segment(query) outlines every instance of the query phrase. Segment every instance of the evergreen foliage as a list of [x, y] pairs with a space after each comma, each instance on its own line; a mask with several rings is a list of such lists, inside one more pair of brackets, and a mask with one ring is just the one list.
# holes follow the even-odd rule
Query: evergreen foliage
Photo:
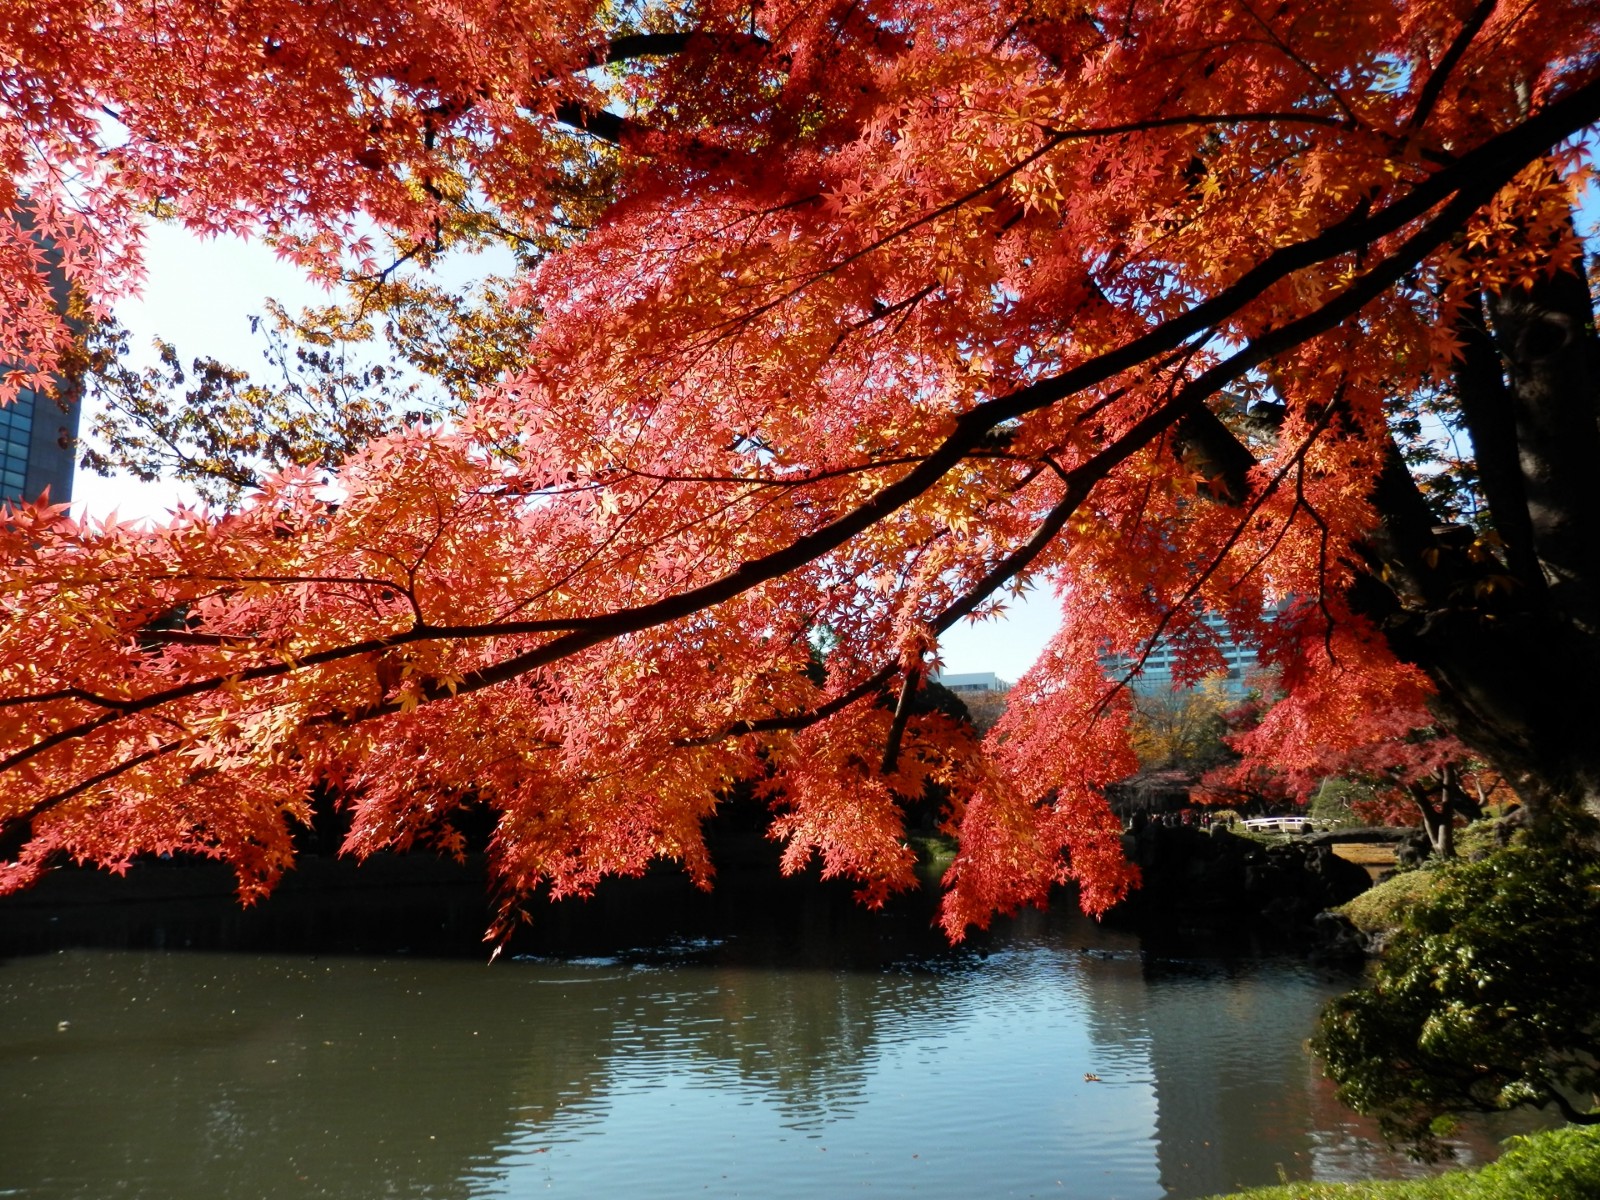
[[1365, 986], [1336, 1000], [1324, 1014], [1314, 1044], [1347, 1105], [1377, 1118], [1385, 1135], [1425, 1156], [1438, 1154], [1454, 1113], [1499, 1111], [1526, 1105], [1554, 1108], [1572, 1122], [1600, 1122], [1588, 1100], [1600, 1087], [1600, 863], [1587, 822], [1569, 818], [1521, 835], [1516, 842], [1475, 862], [1458, 861], [1435, 869], [1436, 882], [1391, 938]]

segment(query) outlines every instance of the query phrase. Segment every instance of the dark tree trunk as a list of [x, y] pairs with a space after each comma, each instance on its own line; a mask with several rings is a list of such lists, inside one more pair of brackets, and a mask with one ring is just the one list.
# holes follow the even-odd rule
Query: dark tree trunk
[[[1504, 775], [1536, 816], [1562, 804], [1579, 803], [1600, 814], [1600, 343], [1581, 263], [1495, 295], [1473, 297], [1457, 317], [1455, 332], [1463, 347], [1453, 381], [1497, 547], [1459, 526], [1441, 526], [1393, 443], [1372, 497], [1381, 521], [1363, 550], [1368, 568], [1356, 584], [1354, 604], [1380, 626], [1398, 656], [1421, 667], [1438, 686], [1437, 711], [1442, 723]], [[1219, 419], [1204, 410], [1186, 421], [1174, 450], [1207, 479], [1207, 491], [1223, 503], [1245, 493], [1249, 453]]]
[[1454, 545], [1441, 530], [1396, 454], [1375, 495], [1385, 523], [1373, 547], [1390, 580], [1366, 597], [1400, 656], [1421, 666], [1439, 686], [1439, 714], [1458, 736], [1502, 770], [1535, 812], [1568, 801], [1600, 810], [1600, 401], [1600, 355], [1586, 283], [1570, 270], [1471, 305], [1457, 325], [1465, 349], [1454, 381], [1491, 518], [1503, 548], [1497, 558]]
[[1440, 858], [1449, 858], [1454, 856], [1453, 838], [1451, 834], [1453, 823], [1449, 810], [1439, 811], [1430, 801], [1423, 786], [1419, 784], [1414, 784], [1408, 789], [1421, 818], [1421, 824], [1433, 855]]
[[[1439, 858], [1452, 859], [1456, 853], [1454, 833], [1456, 817], [1460, 817], [1469, 822], [1483, 817], [1483, 806], [1466, 793], [1460, 786], [1456, 768], [1446, 763], [1434, 779], [1413, 781], [1407, 788], [1418, 810], [1433, 853]], [[1437, 789], [1437, 802], [1432, 797], [1432, 789]]]

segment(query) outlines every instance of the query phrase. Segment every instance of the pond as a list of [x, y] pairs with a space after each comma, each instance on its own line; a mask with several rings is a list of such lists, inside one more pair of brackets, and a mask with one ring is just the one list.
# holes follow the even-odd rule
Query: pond
[[[839, 1196], [1185, 1198], [1286, 1178], [1354, 1178], [1415, 1170], [1340, 1107], [1302, 1046], [1319, 1006], [1351, 978], [1284, 958], [1214, 958], [1156, 945], [1061, 912], [1015, 920], [966, 950], [878, 934], [861, 914], [814, 913], [763, 929], [751, 906], [719, 936], [671, 934], [599, 955], [459, 959], [79, 947], [0, 959], [0, 1196], [44, 1198], [513, 1197]], [[1462, 1157], [1485, 1157], [1505, 1130], [1474, 1129]]]

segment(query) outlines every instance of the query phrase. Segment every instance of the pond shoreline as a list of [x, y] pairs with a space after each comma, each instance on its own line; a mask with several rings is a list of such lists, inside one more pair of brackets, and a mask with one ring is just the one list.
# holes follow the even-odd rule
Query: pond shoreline
[[[121, 876], [89, 867], [66, 866], [51, 871], [34, 888], [0, 900], [0, 958], [76, 947], [386, 954], [487, 958], [494, 948], [484, 940], [495, 913], [484, 857], [471, 855], [463, 862], [414, 853], [375, 855], [364, 861], [305, 853], [268, 898], [241, 906], [233, 874], [222, 864], [203, 860], [141, 860]], [[781, 876], [776, 846], [761, 837], [723, 839], [716, 848], [717, 880], [709, 894], [695, 889], [682, 872], [666, 863], [638, 878], [604, 880], [591, 898], [558, 901], [536, 896], [527, 906], [528, 922], [514, 933], [503, 952], [516, 955], [580, 956], [696, 938], [734, 937], [753, 931], [809, 938], [818, 925], [830, 931], [841, 965], [872, 965], [951, 949], [936, 925], [938, 890], [932, 880], [873, 912], [856, 903], [850, 883], [821, 880], [815, 867], [794, 877]], [[1105, 927], [1133, 932], [1176, 955], [1226, 959], [1307, 955], [1314, 947], [1305, 930], [1225, 906], [1175, 902], [1172, 889], [1158, 885], [1143, 899], [1111, 913]], [[973, 929], [959, 950], [985, 954], [992, 934]], [[1075, 892], [1063, 887], [1051, 898], [1052, 909], [1076, 909]]]

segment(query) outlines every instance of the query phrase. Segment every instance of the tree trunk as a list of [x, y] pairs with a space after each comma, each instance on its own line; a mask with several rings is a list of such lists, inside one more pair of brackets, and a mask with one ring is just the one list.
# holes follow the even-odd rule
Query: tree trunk
[[1374, 548], [1391, 581], [1368, 588], [1389, 639], [1400, 656], [1422, 667], [1439, 687], [1439, 714], [1457, 735], [1502, 771], [1536, 814], [1573, 801], [1600, 812], [1600, 491], [1594, 479], [1600, 468], [1600, 355], [1586, 283], [1571, 269], [1472, 305], [1457, 325], [1465, 347], [1455, 380], [1464, 423], [1473, 443], [1482, 489], [1503, 551], [1501, 560], [1448, 543], [1397, 453], [1374, 495], [1384, 520]]
[[[1477, 538], [1465, 527], [1440, 525], [1393, 442], [1371, 498], [1381, 521], [1362, 551], [1369, 569], [1358, 576], [1352, 600], [1383, 632], [1397, 655], [1423, 669], [1438, 687], [1436, 711], [1442, 723], [1504, 776], [1536, 818], [1558, 807], [1577, 803], [1600, 815], [1600, 340], [1580, 262], [1490, 297], [1474, 296], [1457, 316], [1455, 332], [1463, 348], [1453, 379], [1463, 425], [1471, 441], [1494, 538]], [[1223, 502], [1246, 493], [1250, 453], [1215, 415], [1203, 409], [1186, 420], [1173, 449], [1207, 479], [1207, 492]]]
[[1427, 836], [1433, 854], [1439, 859], [1454, 858], [1453, 819], [1454, 815], [1448, 804], [1448, 796], [1441, 795], [1441, 803], [1437, 807], [1429, 801], [1426, 787], [1421, 782], [1410, 784], [1408, 788], [1421, 817], [1423, 830]]

